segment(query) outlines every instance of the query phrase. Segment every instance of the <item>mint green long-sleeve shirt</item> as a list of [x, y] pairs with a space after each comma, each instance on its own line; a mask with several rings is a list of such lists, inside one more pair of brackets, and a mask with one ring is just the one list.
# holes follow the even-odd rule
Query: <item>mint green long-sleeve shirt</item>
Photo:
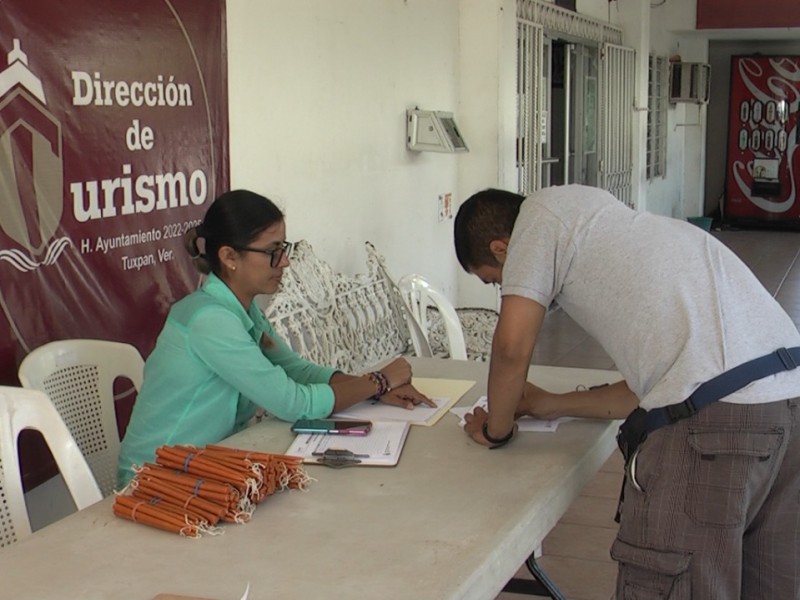
[[[200, 289], [173, 304], [153, 351], [146, 361], [143, 380], [121, 448], [118, 464], [119, 486], [124, 486], [133, 476], [132, 466], [154, 461], [156, 448], [162, 445], [189, 444], [199, 446], [217, 442], [244, 428], [259, 406], [280, 419], [290, 421], [298, 419], [327, 417], [334, 408], [334, 393], [328, 383], [335, 370], [308, 362], [295, 353], [275, 332], [254, 302], [247, 312], [225, 283], [211, 274]], [[264, 334], [272, 340], [271, 346], [260, 343]]]

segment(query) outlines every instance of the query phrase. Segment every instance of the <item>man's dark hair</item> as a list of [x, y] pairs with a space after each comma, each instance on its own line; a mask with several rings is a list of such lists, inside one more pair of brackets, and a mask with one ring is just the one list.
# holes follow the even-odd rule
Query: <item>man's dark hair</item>
[[504, 190], [490, 188], [474, 194], [461, 205], [454, 221], [454, 239], [456, 255], [462, 267], [468, 272], [472, 269], [486, 265], [493, 266], [498, 264], [489, 247], [492, 241], [510, 237], [524, 196]]

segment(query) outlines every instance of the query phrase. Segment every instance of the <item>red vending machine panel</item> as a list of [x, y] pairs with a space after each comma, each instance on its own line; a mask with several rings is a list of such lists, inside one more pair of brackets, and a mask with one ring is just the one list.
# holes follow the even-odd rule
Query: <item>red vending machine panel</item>
[[800, 202], [797, 197], [800, 181], [800, 156], [798, 152], [798, 109], [800, 105], [800, 56], [759, 56], [732, 56], [726, 187], [724, 207], [725, 218], [732, 221], [775, 222], [800, 225]]

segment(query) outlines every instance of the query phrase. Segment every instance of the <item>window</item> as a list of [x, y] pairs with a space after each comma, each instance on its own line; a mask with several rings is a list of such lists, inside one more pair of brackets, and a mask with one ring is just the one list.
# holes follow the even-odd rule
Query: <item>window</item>
[[648, 100], [647, 135], [647, 179], [666, 176], [667, 126], [668, 86], [668, 58], [651, 55], [649, 59]]

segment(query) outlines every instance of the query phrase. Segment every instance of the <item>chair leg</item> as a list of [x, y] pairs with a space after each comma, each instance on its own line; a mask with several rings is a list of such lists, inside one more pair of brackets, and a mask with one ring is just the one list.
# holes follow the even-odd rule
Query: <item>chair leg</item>
[[512, 578], [503, 589], [504, 592], [544, 597], [548, 597], [554, 600], [565, 600], [565, 598], [546, 574], [536, 561], [534, 554], [531, 554], [526, 561], [526, 566], [534, 579], [530, 580], [518, 578]]

